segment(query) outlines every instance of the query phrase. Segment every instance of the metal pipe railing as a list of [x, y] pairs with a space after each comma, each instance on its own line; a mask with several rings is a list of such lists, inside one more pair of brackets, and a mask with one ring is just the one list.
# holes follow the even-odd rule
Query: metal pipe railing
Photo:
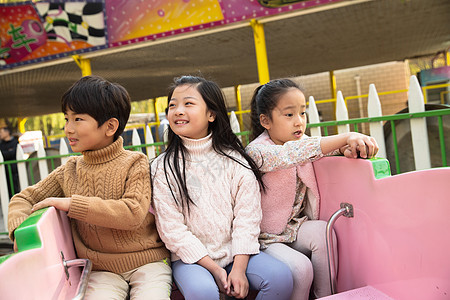
[[327, 223], [326, 232], [326, 240], [328, 261], [330, 282], [331, 289], [331, 293], [334, 294], [336, 293], [337, 279], [337, 274], [335, 264], [335, 260], [333, 238], [333, 226], [336, 221], [340, 216], [344, 216], [348, 218], [352, 218], [354, 216], [353, 211], [353, 206], [348, 203], [341, 203], [340, 206], [341, 208], [332, 215]]
[[60, 254], [66, 277], [66, 280], [69, 280], [70, 275], [68, 269], [72, 267], [83, 267], [78, 286], [76, 294], [71, 300], [82, 300], [84, 297], [87, 288], [88, 282], [92, 268], [92, 262], [88, 259], [79, 259], [65, 260], [63, 252], [61, 250]]

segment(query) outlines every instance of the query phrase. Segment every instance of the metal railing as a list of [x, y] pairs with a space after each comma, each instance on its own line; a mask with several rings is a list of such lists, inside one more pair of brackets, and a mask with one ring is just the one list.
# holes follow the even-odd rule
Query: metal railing
[[[352, 131], [357, 132], [359, 131], [359, 125], [366, 123], [377, 122], [390, 122], [392, 133], [392, 137], [395, 160], [390, 162], [396, 166], [397, 170], [400, 170], [399, 150], [396, 132], [396, 125], [395, 121], [408, 119], [436, 117], [438, 118], [438, 131], [441, 159], [442, 162], [441, 167], [449, 167], [446, 153], [447, 151], [445, 143], [443, 116], [450, 115], [450, 108], [414, 113], [405, 113], [393, 115], [367, 118], [361, 118], [337, 121], [330, 121], [306, 125], [309, 128], [321, 127], [325, 136], [329, 136], [329, 128], [338, 126], [339, 125], [352, 125]], [[30, 158], [25, 160], [20, 160], [0, 162], [0, 165], [5, 165], [6, 171], [9, 175], [9, 181], [8, 183], [11, 189], [14, 189], [12, 178], [12, 169], [10, 165], [20, 163], [44, 160], [48, 160], [51, 162], [52, 170], [56, 168], [54, 160], [64, 157], [76, 155], [80, 153], [69, 153], [71, 154], [55, 155], [51, 156]], [[123, 148], [138, 151], [143, 151], [143, 149], [150, 147], [155, 147], [156, 155], [161, 154], [161, 147], [165, 144], [162, 142], [156, 142], [154, 143], [135, 145], [128, 145]], [[235, 134], [242, 136], [244, 146], [248, 144], [250, 140], [250, 131], [244, 131]], [[33, 171], [33, 165], [29, 163], [29, 169], [31, 181], [31, 184], [34, 184]]]
[[386, 116], [366, 118], [361, 118], [337, 121], [330, 121], [312, 124], [308, 124], [307, 128], [321, 127], [323, 129], [325, 137], [329, 135], [329, 127], [334, 127], [340, 125], [353, 125], [353, 131], [356, 132], [360, 131], [358, 125], [366, 123], [383, 121], [381, 122], [390, 122], [392, 132], [392, 136], [395, 159], [394, 163], [398, 171], [400, 169], [399, 154], [398, 143], [396, 133], [396, 126], [395, 121], [408, 119], [419, 118], [438, 117], [438, 131], [439, 141], [442, 163], [443, 168], [448, 166], [447, 161], [444, 133], [444, 129], [443, 116], [450, 115], [450, 108], [448, 109], [443, 109], [414, 113], [405, 113]]

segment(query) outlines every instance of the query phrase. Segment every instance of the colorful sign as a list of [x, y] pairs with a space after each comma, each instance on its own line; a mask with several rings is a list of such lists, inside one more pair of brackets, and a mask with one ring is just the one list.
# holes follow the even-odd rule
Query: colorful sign
[[12, 68], [25, 64], [60, 58], [69, 55], [141, 42], [218, 26], [247, 21], [254, 18], [259, 18], [341, 1], [343, 0], [216, 0], [102, 0], [70, 1], [52, 0], [54, 1], [25, 2], [0, 5], [0, 69]]
[[2, 22], [0, 26], [0, 68], [13, 67], [32, 62], [36, 62], [63, 57], [69, 54], [101, 49], [107, 46], [106, 39], [104, 7], [102, 3], [75, 2], [57, 3], [40, 2], [35, 4], [27, 4], [0, 6], [0, 18]]

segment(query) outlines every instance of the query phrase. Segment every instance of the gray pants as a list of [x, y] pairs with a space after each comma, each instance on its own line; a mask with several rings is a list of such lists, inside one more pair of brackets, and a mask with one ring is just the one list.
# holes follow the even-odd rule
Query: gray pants
[[[268, 248], [263, 251], [288, 265], [291, 270], [293, 277], [294, 287], [291, 300], [306, 300], [309, 298], [310, 288], [313, 284], [313, 293], [316, 298], [323, 297], [331, 294], [326, 243], [326, 222], [321, 220], [311, 220], [303, 223], [300, 228], [295, 242], [289, 244], [279, 243], [270, 244]], [[337, 252], [335, 248], [335, 256], [337, 261]]]

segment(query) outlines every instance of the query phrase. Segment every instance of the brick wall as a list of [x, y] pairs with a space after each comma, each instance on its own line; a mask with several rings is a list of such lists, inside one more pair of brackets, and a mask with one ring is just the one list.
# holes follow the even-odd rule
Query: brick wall
[[[336, 85], [338, 90], [342, 92], [344, 97], [354, 96], [358, 96], [356, 76], [359, 76], [361, 95], [368, 94], [369, 88], [369, 84], [374, 83], [378, 93], [383, 92], [408, 89], [410, 76], [407, 62], [389, 62], [385, 63], [335, 71]], [[329, 72], [320, 73], [291, 78], [304, 87], [306, 99], [312, 95], [317, 103], [319, 100], [332, 99]], [[383, 115], [387, 115], [394, 114], [407, 107], [407, 93], [403, 92], [389, 95], [383, 95], [379, 96], [381, 102]], [[352, 99], [348, 100], [349, 118], [367, 117], [367, 97], [361, 97], [361, 101], [358, 99]], [[259, 83], [241, 85], [242, 109], [245, 110], [250, 109], [250, 101], [254, 91]], [[318, 103], [317, 108], [321, 112], [323, 121], [335, 120], [334, 113], [334, 103]], [[223, 88], [227, 100], [227, 104], [230, 109], [236, 109], [236, 99], [234, 87]], [[250, 130], [250, 121], [247, 115], [244, 119], [244, 130]], [[359, 130], [367, 133], [368, 125]], [[363, 116], [360, 115], [359, 102], [362, 106]], [[330, 134], [336, 133], [330, 128]]]

